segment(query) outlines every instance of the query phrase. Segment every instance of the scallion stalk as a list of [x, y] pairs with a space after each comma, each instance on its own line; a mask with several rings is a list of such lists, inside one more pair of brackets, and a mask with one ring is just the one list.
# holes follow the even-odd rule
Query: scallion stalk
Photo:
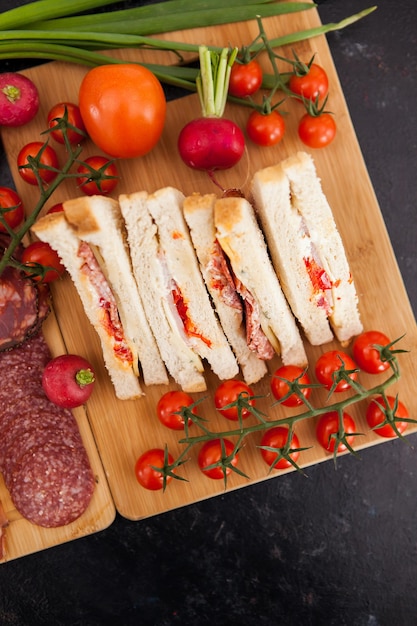
[[[129, 25], [136, 21], [151, 20], [156, 24], [156, 32], [164, 32], [167, 26], [167, 15], [171, 20], [174, 15], [183, 15], [187, 19], [186, 14], [198, 13], [202, 18], [197, 26], [206, 25], [204, 18], [204, 12], [220, 9], [227, 21], [235, 21], [236, 11], [249, 10], [252, 18], [257, 14], [261, 5], [275, 5], [275, 14], [280, 14], [303, 10], [317, 6], [311, 2], [277, 2], [277, 0], [229, 0], [225, 6], [224, 0], [173, 0], [169, 0], [148, 5], [104, 13], [96, 13], [82, 16], [76, 15], [65, 18], [45, 21], [37, 20], [27, 24], [28, 28], [38, 28], [92, 30], [98, 28], [109, 33], [108, 24], [125, 23], [129, 32]], [[175, 29], [170, 26], [170, 31]]]
[[[95, 23], [86, 23], [83, 16], [79, 22], [76, 18], [57, 20], [50, 22], [43, 22], [40, 26], [44, 29], [73, 30], [77, 32], [88, 30], [88, 31], [138, 35], [149, 35], [171, 31], [183, 30], [201, 27], [203, 25], [207, 27], [222, 24], [252, 20], [258, 15], [263, 18], [306, 10], [314, 8], [315, 4], [311, 2], [299, 2], [277, 3], [271, 4], [251, 4], [246, 6], [226, 7], [225, 6], [205, 9], [195, 9], [192, 3], [192, 10], [147, 17], [130, 18], [126, 20], [114, 20], [102, 23], [100, 18], [102, 14], [98, 14]], [[36, 27], [30, 29], [36, 31]]]
[[70, 15], [116, 3], [123, 0], [75, 0], [60, 2], [56, 0], [37, 0], [37, 1], [0, 13], [0, 30], [14, 29], [34, 23], [35, 21], [59, 18]]

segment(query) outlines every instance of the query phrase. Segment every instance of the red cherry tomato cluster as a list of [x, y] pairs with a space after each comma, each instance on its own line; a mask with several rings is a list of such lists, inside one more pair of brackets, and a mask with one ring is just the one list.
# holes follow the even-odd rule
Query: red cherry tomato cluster
[[[312, 408], [309, 401], [314, 387], [320, 387], [334, 393], [346, 393], [357, 381], [361, 371], [370, 374], [378, 374], [388, 369], [393, 345], [385, 334], [373, 330], [364, 332], [355, 339], [351, 350], [353, 357], [346, 351], [339, 349], [328, 350], [318, 357], [314, 366], [314, 384], [306, 369], [291, 365], [282, 365], [274, 372], [270, 382], [271, 393], [278, 403], [291, 409]], [[271, 470], [284, 470], [296, 466], [302, 450], [298, 436], [291, 427], [284, 425], [265, 429], [258, 447], [262, 458]], [[318, 417], [315, 427], [316, 441], [330, 454], [337, 454], [348, 450], [352, 451], [355, 438], [359, 435], [355, 421], [347, 411], [331, 409]], [[407, 409], [397, 398], [390, 396], [381, 396], [372, 399], [368, 404], [365, 417], [370, 428], [381, 437], [394, 437], [402, 434], [410, 421]], [[239, 450], [234, 442], [226, 437], [219, 436], [204, 442], [200, 447], [197, 458], [198, 467], [205, 476], [216, 480], [225, 479], [239, 464]], [[213, 399], [215, 408], [227, 420], [242, 422], [255, 412], [256, 397], [251, 387], [241, 380], [233, 379], [221, 382], [216, 388]], [[140, 485], [152, 490], [161, 489], [171, 480], [175, 463], [162, 449], [151, 449], [137, 460], [135, 471]], [[180, 390], [166, 392], [158, 402], [156, 411], [159, 421], [169, 429], [185, 430], [184, 416], [188, 414], [187, 428], [193, 425], [192, 415], [196, 415], [196, 404], [190, 395]]]
[[[293, 63], [293, 71], [286, 85], [282, 86], [286, 96], [298, 99], [304, 104], [306, 111], [298, 123], [298, 136], [303, 143], [312, 148], [321, 148], [331, 144], [336, 134], [336, 123], [332, 114], [325, 109], [329, 88], [329, 80], [326, 70], [316, 63], [311, 62], [306, 64], [297, 59]], [[263, 147], [276, 145], [283, 139], [286, 129], [286, 124], [284, 116], [279, 110], [280, 103], [273, 106], [270, 100], [275, 90], [274, 88], [269, 97], [264, 96], [261, 106], [253, 103], [254, 109], [249, 116], [246, 123], [246, 132], [250, 140], [256, 144]], [[263, 81], [263, 72], [259, 63], [254, 57], [246, 61], [236, 61], [232, 67], [230, 79], [229, 94], [238, 98], [251, 98], [261, 89]]]
[[[387, 336], [379, 331], [372, 330], [364, 332], [355, 339], [352, 346], [352, 356], [343, 350], [331, 350], [324, 353], [317, 359], [314, 369], [315, 378], [319, 384], [335, 393], [346, 392], [357, 379], [361, 371], [370, 374], [384, 373], [390, 367], [389, 358], [392, 344]], [[366, 419], [369, 426], [375, 433], [383, 437], [394, 437], [402, 434], [409, 423], [402, 420], [408, 418], [408, 412], [405, 406], [396, 398], [389, 396], [386, 399], [382, 397], [371, 400], [366, 411]], [[288, 407], [298, 407], [304, 405], [310, 396], [312, 389], [310, 378], [306, 371], [294, 366], [281, 366], [274, 374], [271, 380], [271, 391], [276, 400], [281, 404]], [[316, 437], [321, 446], [330, 453], [334, 453], [337, 440], [338, 444], [336, 452], [343, 452], [353, 445], [357, 431], [355, 421], [347, 412], [343, 412], [341, 417], [337, 411], [330, 411], [321, 415], [316, 424]], [[345, 374], [338, 376], [339, 370], [343, 370]], [[384, 408], [392, 418], [388, 418]], [[292, 385], [296, 381], [296, 386]]]

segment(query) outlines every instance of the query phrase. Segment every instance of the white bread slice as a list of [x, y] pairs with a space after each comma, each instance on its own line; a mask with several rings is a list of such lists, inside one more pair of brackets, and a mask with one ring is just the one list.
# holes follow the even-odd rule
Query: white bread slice
[[168, 384], [168, 378], [165, 367], [154, 337], [145, 314], [143, 306], [132, 271], [123, 220], [118, 202], [111, 198], [98, 196], [86, 196], [69, 200], [64, 202], [64, 211], [66, 218], [79, 238], [96, 247], [103, 260], [103, 270], [115, 295], [121, 320], [126, 333], [136, 348], [145, 384]]
[[32, 230], [40, 240], [48, 243], [59, 255], [78, 293], [87, 317], [97, 333], [101, 344], [104, 362], [114, 387], [116, 396], [120, 399], [134, 399], [143, 395], [138, 378], [131, 363], [118, 357], [114, 349], [115, 345], [114, 340], [109, 334], [105, 326], [104, 311], [99, 302], [99, 295], [81, 268], [84, 263], [83, 258], [78, 253], [80, 245], [80, 241], [66, 219], [64, 213], [60, 212], [46, 215], [35, 223]]
[[190, 230], [191, 237], [200, 265], [200, 269], [220, 320], [223, 329], [235, 354], [242, 371], [243, 377], [247, 384], [253, 384], [259, 381], [267, 372], [266, 364], [249, 348], [247, 343], [242, 310], [229, 305], [222, 296], [222, 290], [212, 271], [213, 266], [219, 253], [217, 249], [216, 234], [214, 222], [214, 205], [217, 199], [215, 194], [202, 195], [195, 192], [193, 195], [185, 198], [183, 205], [184, 216]]
[[204, 368], [201, 359], [188, 345], [183, 331], [180, 326], [180, 320], [175, 318], [175, 313], [168, 303], [169, 295], [169, 286], [167, 282], [167, 272], [160, 252], [156, 226], [147, 208], [147, 202], [148, 194], [144, 191], [131, 194], [124, 194], [119, 197], [119, 202], [126, 227], [134, 275], [138, 286], [146, 314], [156, 339], [162, 357], [170, 374], [186, 393], [191, 393], [205, 391], [207, 387], [203, 373]]
[[283, 363], [298, 365], [303, 367], [307, 365], [307, 358], [304, 347], [296, 322], [285, 298], [269, 257], [264, 237], [258, 225], [253, 207], [245, 198], [229, 197], [217, 200], [215, 204], [215, 223], [217, 238], [224, 251], [229, 259], [234, 272], [237, 277], [251, 293], [258, 303], [261, 327], [277, 353], [281, 355]]
[[188, 313], [188, 317], [193, 327], [193, 336], [189, 336], [190, 345], [201, 357], [207, 360], [215, 374], [221, 379], [233, 378], [239, 371], [238, 364], [214, 311], [199, 268], [198, 262], [184, 218], [182, 211], [184, 196], [178, 189], [167, 187], [147, 196], [147, 207], [156, 224], [160, 246], [165, 258], [169, 275], [174, 280], [180, 291]]
[[[313, 286], [306, 265], [309, 259], [317, 260], [318, 254], [315, 249], [316, 245], [308, 233], [303, 216], [291, 202], [290, 182], [281, 163], [256, 172], [252, 180], [251, 189], [255, 210], [259, 218], [267, 243], [273, 264], [284, 293], [309, 342], [313, 345], [321, 345], [331, 341], [333, 337], [328, 318], [329, 304], [328, 300], [329, 294], [318, 287], [317, 283]], [[312, 237], [319, 231], [313, 230]]]
[[332, 299], [333, 307], [329, 317], [331, 326], [337, 338], [343, 345], [347, 345], [352, 338], [362, 332], [363, 328], [358, 309], [358, 297], [341, 237], [336, 225], [332, 211], [322, 189], [320, 180], [317, 175], [314, 162], [311, 156], [304, 152], [299, 152], [295, 156], [284, 161], [282, 166], [290, 184], [293, 205], [302, 216], [315, 244], [316, 249], [324, 267], [332, 279]]

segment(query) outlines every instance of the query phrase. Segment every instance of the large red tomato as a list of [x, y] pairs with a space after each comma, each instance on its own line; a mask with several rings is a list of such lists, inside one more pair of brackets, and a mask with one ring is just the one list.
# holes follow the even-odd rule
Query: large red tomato
[[104, 65], [93, 68], [85, 76], [79, 89], [79, 105], [82, 118], [88, 133], [93, 142], [108, 155], [119, 158], [129, 158], [141, 156], [149, 152], [158, 142], [164, 127], [166, 112], [166, 100], [161, 84], [154, 74], [140, 64], [126, 64]]

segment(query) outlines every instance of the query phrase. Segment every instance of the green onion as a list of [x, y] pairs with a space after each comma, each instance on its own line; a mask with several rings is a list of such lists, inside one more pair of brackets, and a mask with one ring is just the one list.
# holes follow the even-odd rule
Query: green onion
[[69, 15], [92, 9], [101, 7], [121, 1], [122, 0], [75, 0], [60, 2], [53, 0], [40, 0], [6, 11], [0, 14], [0, 29], [2, 30], [19, 28], [24, 25], [28, 25], [38, 20], [56, 18]]
[[[260, 5], [270, 5], [269, 10], [275, 15], [305, 10], [317, 6], [312, 2], [278, 2], [274, 0], [230, 0], [225, 7], [225, 1], [217, 0], [169, 0], [164, 2], [159, 2], [149, 5], [105, 13], [69, 17], [60, 19], [42, 21], [35, 18], [26, 22], [28, 28], [42, 28], [81, 30], [99, 30], [107, 32], [127, 32], [141, 34], [152, 32], [166, 32], [166, 30], [179, 30], [177, 25], [171, 26], [172, 19], [183, 25], [180, 29], [185, 29], [254, 18], [259, 11]], [[213, 12], [214, 22], [205, 22]], [[246, 13], [250, 18], [245, 18]], [[167, 18], [169, 15], [169, 24]]]
[[195, 8], [198, 3], [194, 2], [190, 5], [194, 8], [183, 11], [172, 13], [167, 10], [163, 14], [144, 17], [136, 17], [131, 15], [128, 19], [119, 19], [114, 15], [111, 21], [102, 21], [102, 14], [96, 14], [94, 22], [86, 21], [85, 17], [54, 20], [34, 24], [29, 28], [35, 32], [37, 28], [57, 30], [90, 31], [122, 34], [145, 35], [202, 27], [200, 25], [210, 26], [254, 19], [258, 15], [266, 17], [301, 11], [314, 8], [316, 4], [309, 2], [270, 3], [261, 5], [257, 4], [253, 2], [246, 6], [226, 7], [222, 6], [199, 9]]
[[[313, 2], [278, 2], [274, 0], [227, 0], [227, 7], [223, 0], [170, 0], [136, 8], [86, 16], [74, 15], [79, 12], [110, 4], [110, 0], [74, 0], [64, 3], [58, 3], [54, 0], [39, 0], [0, 14], [0, 60], [13, 58], [53, 60], [76, 63], [92, 67], [105, 64], [112, 64], [126, 62], [103, 53], [102, 51], [123, 48], [151, 48], [176, 53], [180, 62], [182, 52], [198, 54], [200, 43], [194, 44], [163, 40], [147, 36], [151, 33], [190, 28], [204, 24], [211, 25], [307, 10], [316, 6]], [[173, 65], [171, 61], [169, 65], [144, 63], [162, 82], [196, 92], [197, 69]], [[374, 6], [339, 22], [289, 34], [270, 40], [270, 46], [274, 48], [291, 44], [346, 27], [376, 10]], [[263, 41], [250, 45], [252, 53], [264, 48]], [[56, 23], [76, 26], [62, 30], [52, 27]], [[44, 20], [38, 23], [43, 29], [38, 29], [35, 22], [31, 28], [35, 16]], [[266, 75], [263, 86], [267, 88], [272, 78]], [[211, 51], [220, 52], [222, 48], [211, 46]], [[68, 14], [74, 17], [54, 19]]]

